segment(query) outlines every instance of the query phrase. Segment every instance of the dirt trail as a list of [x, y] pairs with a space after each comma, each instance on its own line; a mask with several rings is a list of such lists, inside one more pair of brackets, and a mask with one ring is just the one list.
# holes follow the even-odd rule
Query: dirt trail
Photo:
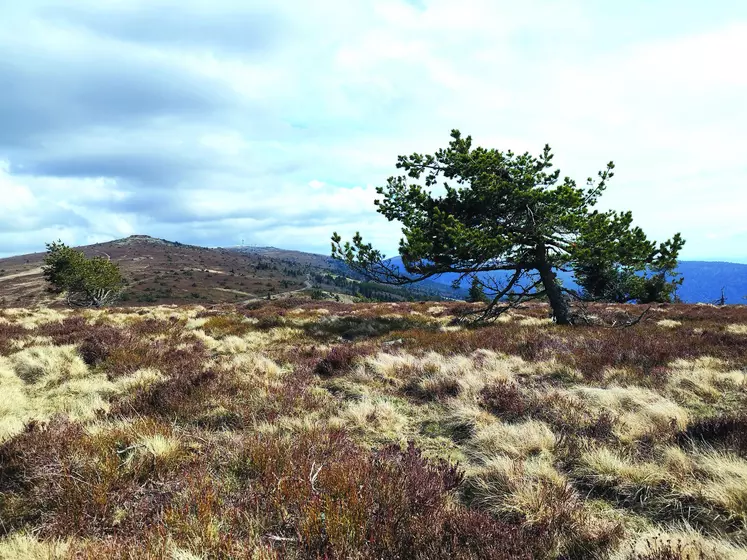
[[10, 280], [16, 278], [33, 275], [42, 273], [42, 267], [38, 267], [33, 269], [17, 273], [4, 276], [0, 276], [0, 282], [3, 281]]
[[[307, 278], [304, 282], [304, 287], [298, 289], [285, 292], [281, 292], [273, 295], [273, 299], [283, 298], [291, 295], [297, 293], [299, 293], [312, 288], [312, 284], [310, 280], [310, 276], [311, 275], [307, 274]], [[240, 305], [245, 305], [254, 302], [268, 299], [265, 297], [256, 297], [250, 299], [239, 302]]]
[[217, 288], [213, 288], [213, 289], [224, 292], [234, 293], [236, 294], [249, 296], [256, 297], [255, 293], [243, 291], [232, 289], [216, 287]]

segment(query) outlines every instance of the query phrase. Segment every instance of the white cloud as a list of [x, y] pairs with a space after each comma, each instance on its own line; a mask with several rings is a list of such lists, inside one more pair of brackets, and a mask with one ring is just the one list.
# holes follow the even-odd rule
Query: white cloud
[[[271, 2], [144, 0], [108, 3], [29, 0], [4, 9], [8, 24], [0, 32], [0, 79], [13, 83], [0, 110], [0, 158], [10, 162], [0, 173], [0, 193], [16, 210], [0, 218], [0, 242], [5, 253], [42, 247], [51, 232], [62, 231], [74, 242], [135, 232], [217, 245], [252, 237], [257, 243], [326, 252], [331, 231], [350, 234], [358, 229], [391, 253], [397, 247], [397, 227], [374, 213], [375, 189], [394, 173], [397, 154], [432, 151], [446, 144], [450, 128], [459, 128], [484, 146], [536, 152], [550, 142], [562, 171], [582, 181], [613, 158], [618, 173], [603, 201], [609, 207], [632, 209], [639, 224], [659, 239], [681, 230], [688, 241], [685, 256], [744, 257], [746, 192], [743, 188], [747, 77], [739, 68], [747, 56], [747, 10], [739, 4], [687, 11], [672, 0], [653, 6], [613, 6], [581, 1], [425, 0], [417, 5], [403, 0]], [[24, 235], [32, 226], [41, 233]]]

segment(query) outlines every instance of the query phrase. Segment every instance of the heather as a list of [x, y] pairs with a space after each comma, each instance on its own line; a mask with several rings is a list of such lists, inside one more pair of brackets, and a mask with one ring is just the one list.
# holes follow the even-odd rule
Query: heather
[[4, 309], [0, 318], [0, 558], [462, 558], [520, 558], [711, 559], [746, 558], [747, 537], [747, 306], [655, 305], [638, 324], [628, 328], [608, 328], [616, 316], [633, 313], [633, 306], [591, 304], [587, 313], [601, 320], [568, 329], [548, 321], [548, 308], [538, 303], [514, 310], [490, 324], [476, 327], [458, 319], [468, 304], [444, 302], [357, 304], [289, 299], [249, 305], [132, 307], [97, 310]]

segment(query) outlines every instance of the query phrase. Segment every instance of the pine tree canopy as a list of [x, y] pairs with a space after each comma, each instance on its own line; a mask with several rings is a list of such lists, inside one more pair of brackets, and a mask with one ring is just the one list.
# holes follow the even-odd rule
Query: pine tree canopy
[[[399, 156], [396, 166], [403, 174], [389, 178], [386, 186], [377, 188], [381, 198], [375, 201], [377, 211], [389, 220], [401, 222], [403, 234], [398, 250], [407, 273], [403, 272], [357, 233], [351, 241], [344, 242], [336, 232], [332, 239], [332, 255], [376, 282], [405, 285], [445, 273], [457, 273], [461, 279], [479, 276], [491, 300], [485, 316], [494, 316], [509, 307], [504, 301], [519, 302], [539, 298], [549, 299], [555, 321], [564, 324], [573, 322], [569, 299], [606, 299], [614, 301], [647, 301], [670, 298], [680, 280], [673, 280], [678, 254], [685, 242], [679, 234], [660, 244], [649, 240], [641, 228], [634, 225], [631, 212], [601, 211], [594, 208], [614, 174], [612, 161], [583, 187], [553, 168], [551, 148], [547, 145], [538, 157], [473, 146], [472, 139], [453, 130], [448, 147], [430, 155]], [[556, 270], [573, 270], [582, 289], [580, 293], [559, 285]], [[502, 281], [491, 281], [488, 272], [509, 271]]]
[[64, 293], [69, 305], [84, 307], [100, 307], [111, 303], [116, 300], [124, 283], [122, 275], [118, 265], [106, 258], [102, 257], [87, 258], [83, 252], [72, 248], [59, 241], [47, 244], [47, 254], [44, 259], [43, 274], [50, 286], [50, 290], [56, 293]]

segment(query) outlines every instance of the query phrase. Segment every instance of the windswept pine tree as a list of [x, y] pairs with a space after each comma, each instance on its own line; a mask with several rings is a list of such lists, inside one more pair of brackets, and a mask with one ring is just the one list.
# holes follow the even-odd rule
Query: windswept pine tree
[[[453, 130], [448, 147], [430, 155], [399, 156], [396, 167], [404, 174], [390, 177], [386, 186], [376, 189], [383, 198], [375, 201], [378, 211], [389, 220], [401, 222], [404, 236], [398, 250], [407, 273], [403, 272], [357, 233], [352, 241], [344, 242], [336, 232], [332, 238], [332, 255], [376, 282], [405, 285], [446, 273], [458, 273], [458, 281], [479, 277], [490, 300], [483, 317], [491, 318], [520, 302], [544, 297], [549, 301], [555, 322], [565, 325], [574, 322], [571, 299], [609, 299], [617, 301], [648, 301], [670, 297], [678, 282], [672, 279], [679, 251], [685, 243], [679, 234], [660, 244], [649, 240], [641, 228], [632, 225], [631, 212], [601, 211], [594, 208], [614, 174], [612, 161], [582, 188], [570, 177], [561, 178], [560, 170], [553, 169], [551, 148], [547, 145], [538, 157], [473, 146], [472, 139]], [[555, 273], [559, 270], [574, 270], [581, 284], [581, 293], [562, 286]]]
[[47, 244], [47, 254], [44, 260], [43, 273], [52, 292], [64, 294], [68, 304], [77, 307], [102, 307], [113, 303], [118, 297], [124, 284], [123, 278], [118, 265], [106, 258], [102, 257], [87, 258], [83, 252], [72, 248], [59, 241]]

